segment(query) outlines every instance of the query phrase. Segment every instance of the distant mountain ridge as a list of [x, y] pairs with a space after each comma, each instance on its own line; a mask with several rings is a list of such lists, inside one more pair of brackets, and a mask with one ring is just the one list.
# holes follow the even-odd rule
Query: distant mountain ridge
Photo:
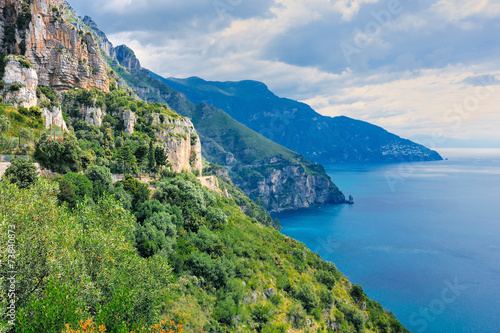
[[264, 83], [255, 81], [225, 82], [212, 82], [196, 77], [186, 79], [168, 78], [156, 77], [174, 89], [185, 94], [187, 98], [195, 103], [207, 103], [223, 110], [240, 122], [275, 142], [299, 153], [309, 159], [318, 163], [389, 162], [424, 161], [441, 160], [442, 158], [438, 153], [423, 146], [388, 132], [384, 129], [375, 125], [343, 116], [333, 118], [321, 115], [306, 104], [285, 98], [281, 98], [272, 93]]
[[233, 183], [253, 199], [260, 202], [268, 211], [273, 212], [308, 207], [312, 205], [330, 203], [345, 203], [345, 197], [326, 173], [323, 167], [306, 159], [299, 154], [271, 141], [235, 120], [223, 111], [205, 103], [195, 104], [188, 100], [184, 94], [176, 91], [159, 80], [157, 75], [141, 67], [133, 51], [126, 46], [113, 46], [91, 18], [87, 16], [80, 21], [91, 29], [98, 40], [110, 66], [119, 77], [118, 84], [129, 88], [145, 101], [165, 104], [183, 116], [191, 119], [201, 139], [203, 156], [211, 163], [224, 166], [228, 171]]

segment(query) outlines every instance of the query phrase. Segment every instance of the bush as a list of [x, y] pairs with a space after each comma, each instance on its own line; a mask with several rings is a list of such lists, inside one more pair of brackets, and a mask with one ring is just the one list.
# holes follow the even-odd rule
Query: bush
[[113, 181], [111, 172], [108, 167], [92, 165], [87, 168], [85, 172], [86, 177], [92, 182], [93, 186], [93, 195], [94, 200], [95, 200], [111, 190]]
[[315, 275], [317, 281], [325, 285], [330, 289], [332, 289], [335, 285], [336, 280], [332, 273], [324, 271], [317, 271]]
[[23, 159], [14, 159], [9, 167], [6, 171], [3, 178], [9, 179], [11, 183], [16, 185], [19, 188], [27, 188], [31, 186], [37, 182], [38, 178], [38, 171], [35, 165], [31, 162], [27, 160]]
[[10, 84], [8, 88], [9, 91], [12, 92], [16, 92], [20, 90], [23, 86], [21, 83], [15, 82], [11, 84]]
[[221, 323], [226, 325], [230, 327], [233, 325], [233, 320], [237, 313], [237, 307], [233, 299], [228, 297], [218, 302], [214, 310], [214, 318]]
[[350, 293], [353, 298], [356, 302], [362, 302], [364, 299], [364, 293], [363, 288], [359, 285], [356, 284], [352, 286]]
[[295, 298], [301, 302], [303, 306], [307, 311], [309, 313], [319, 305], [319, 300], [316, 294], [313, 286], [309, 283], [305, 282], [293, 288], [293, 294]]
[[44, 132], [41, 137], [36, 143], [34, 157], [42, 166], [55, 172], [65, 173], [70, 171], [77, 172], [81, 169], [81, 163], [80, 156], [81, 150], [78, 142], [75, 137], [66, 132], [65, 132], [62, 139], [54, 140], [51, 136]]

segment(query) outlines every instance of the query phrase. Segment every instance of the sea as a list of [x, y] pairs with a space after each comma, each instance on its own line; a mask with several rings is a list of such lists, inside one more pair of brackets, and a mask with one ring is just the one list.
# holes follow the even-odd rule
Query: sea
[[382, 304], [385, 309], [392, 311], [400, 322], [412, 332], [425, 333], [500, 333], [500, 149], [440, 149], [440, 154], [448, 160], [432, 162], [366, 165], [324, 165], [327, 172], [346, 196], [353, 195], [354, 205], [326, 205], [275, 214], [282, 226], [282, 233], [304, 243], [324, 259], [332, 262], [354, 283], [361, 285], [368, 296]]

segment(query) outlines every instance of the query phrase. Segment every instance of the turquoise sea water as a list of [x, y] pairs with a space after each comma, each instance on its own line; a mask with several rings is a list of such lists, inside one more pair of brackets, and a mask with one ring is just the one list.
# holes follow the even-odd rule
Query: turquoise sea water
[[283, 226], [282, 233], [306, 243], [308, 247], [336, 265], [352, 282], [362, 285], [367, 295], [381, 303], [386, 309], [391, 310], [410, 331], [422, 333], [500, 333], [500, 150], [465, 150], [448, 149], [439, 151], [449, 161], [368, 166], [356, 165], [324, 166], [334, 181], [346, 195], [353, 194], [356, 204], [317, 207], [279, 214], [275, 214]]

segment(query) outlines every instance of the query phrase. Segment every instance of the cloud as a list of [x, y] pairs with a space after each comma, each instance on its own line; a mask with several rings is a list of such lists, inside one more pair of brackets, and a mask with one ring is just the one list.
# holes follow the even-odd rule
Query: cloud
[[499, 85], [500, 83], [500, 79], [493, 75], [489, 74], [484, 74], [486, 75], [480, 75], [472, 76], [465, 78], [462, 82], [469, 85], [476, 86], [480, 86]]
[[432, 5], [431, 10], [435, 11], [436, 13], [450, 22], [459, 22], [472, 16], [495, 17], [500, 13], [500, 4], [494, 2], [496, 0], [439, 0], [438, 2]]
[[[92, 16], [115, 45], [126, 44], [134, 49], [143, 66], [165, 77], [179, 77], [200, 76], [207, 80], [234, 81], [249, 79], [263, 81], [278, 95], [306, 102], [325, 115], [345, 115], [372, 122], [405, 137], [432, 137], [438, 130], [453, 138], [500, 138], [493, 124], [498, 124], [500, 117], [497, 109], [500, 72], [497, 56], [500, 52], [500, 44], [495, 32], [500, 30], [500, 4], [492, 0], [450, 0], [400, 1], [401, 10], [380, 22], [380, 15], [388, 10], [393, 0], [192, 0], [183, 1], [163, 0], [114, 0], [105, 4], [97, 0], [72, 0], [72, 5], [80, 14]], [[460, 119], [460, 130], [454, 131], [459, 121], [457, 117], [445, 119], [443, 115], [456, 104], [463, 104], [469, 96], [475, 96], [475, 89], [483, 87], [483, 78], [489, 82], [486, 86], [495, 88], [495, 93], [486, 100], [481, 100], [475, 111]], [[342, 48], [344, 42], [358, 50], [347, 60]], [[361, 33], [368, 36], [368, 42], [361, 46], [354, 39]]]

